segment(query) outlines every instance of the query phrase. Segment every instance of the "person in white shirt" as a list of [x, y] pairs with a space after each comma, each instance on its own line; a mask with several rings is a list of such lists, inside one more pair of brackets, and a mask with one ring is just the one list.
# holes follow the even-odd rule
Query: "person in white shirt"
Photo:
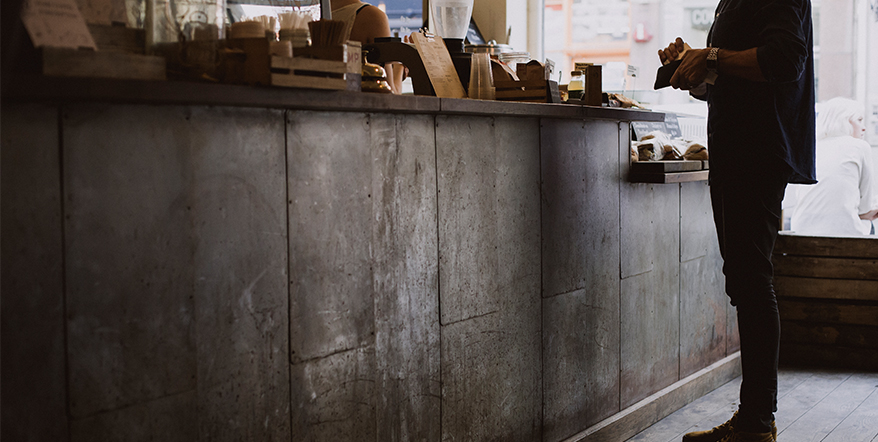
[[846, 98], [837, 97], [817, 105], [816, 132], [816, 168], [818, 184], [812, 185], [798, 185], [793, 188], [797, 202], [790, 219], [790, 229], [797, 234], [817, 236], [858, 236], [874, 234], [873, 220], [878, 219], [878, 196], [874, 181], [878, 180], [874, 170], [870, 145], [863, 140], [865, 131], [863, 106], [857, 102]]
[[[373, 43], [375, 38], [391, 36], [388, 18], [382, 9], [359, 0], [330, 0], [332, 20], [343, 21], [347, 23], [347, 39], [358, 41], [364, 44]], [[402, 82], [405, 77], [405, 67], [400, 63], [393, 62], [384, 64], [388, 82], [394, 94], [402, 94]]]

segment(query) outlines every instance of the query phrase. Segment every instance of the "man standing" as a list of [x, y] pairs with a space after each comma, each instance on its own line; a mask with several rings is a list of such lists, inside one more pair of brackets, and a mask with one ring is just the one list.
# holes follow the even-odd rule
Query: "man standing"
[[773, 414], [777, 409], [777, 375], [780, 327], [777, 304], [772, 284], [773, 270], [771, 259], [781, 214], [781, 203], [787, 183], [815, 184], [815, 129], [812, 25], [810, 0], [720, 0], [706, 48], [685, 50], [680, 38], [658, 53], [661, 60], [674, 60], [682, 53], [682, 61], [671, 80], [672, 85], [708, 102], [708, 144], [710, 151], [710, 193], [726, 282], [726, 292], [737, 312], [741, 348], [742, 380], [739, 409], [729, 421], [711, 430], [686, 434], [682, 441], [775, 442], [777, 435]]

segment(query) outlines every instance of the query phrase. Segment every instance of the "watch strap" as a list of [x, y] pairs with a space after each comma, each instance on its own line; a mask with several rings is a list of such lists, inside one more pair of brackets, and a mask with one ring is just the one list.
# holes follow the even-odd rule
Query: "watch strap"
[[718, 54], [719, 48], [715, 47], [711, 47], [709, 51], [706, 61], [706, 66], [708, 71], [713, 73], [717, 73], [717, 68]]

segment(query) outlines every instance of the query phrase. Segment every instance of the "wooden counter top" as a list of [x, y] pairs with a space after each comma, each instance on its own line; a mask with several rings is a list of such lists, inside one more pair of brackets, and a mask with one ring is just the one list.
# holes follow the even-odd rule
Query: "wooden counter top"
[[664, 121], [664, 113], [641, 110], [557, 104], [504, 102], [462, 99], [446, 99], [412, 95], [398, 96], [338, 91], [330, 91], [170, 81], [162, 82], [131, 80], [56, 78], [36, 76], [10, 79], [2, 92], [3, 101], [98, 102], [246, 107], [370, 112], [513, 116], [570, 119], [608, 119], [622, 121]]

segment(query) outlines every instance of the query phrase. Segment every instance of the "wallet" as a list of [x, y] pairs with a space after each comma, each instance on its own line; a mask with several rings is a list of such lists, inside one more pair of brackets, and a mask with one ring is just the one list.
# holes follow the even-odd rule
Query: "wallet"
[[681, 63], [682, 60], [678, 59], [670, 62], [660, 67], [657, 71], [654, 87], [655, 90], [661, 89], [670, 86], [670, 81], [674, 73]]

